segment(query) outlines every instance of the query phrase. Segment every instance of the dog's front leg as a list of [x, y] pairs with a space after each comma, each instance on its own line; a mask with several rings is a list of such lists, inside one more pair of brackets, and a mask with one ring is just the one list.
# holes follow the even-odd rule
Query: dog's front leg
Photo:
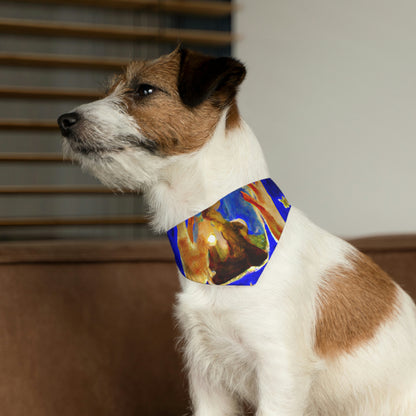
[[257, 387], [258, 391], [256, 416], [305, 416], [307, 407], [311, 381], [311, 377], [306, 370], [308, 366], [301, 365], [291, 353], [281, 353], [276, 356], [276, 350], [263, 356], [257, 368]]
[[216, 384], [210, 383], [196, 370], [191, 370], [189, 374], [189, 382], [190, 392], [193, 409], [193, 416], [234, 416], [239, 415], [240, 409], [236, 400], [232, 396], [232, 395], [223, 389], [220, 383]]

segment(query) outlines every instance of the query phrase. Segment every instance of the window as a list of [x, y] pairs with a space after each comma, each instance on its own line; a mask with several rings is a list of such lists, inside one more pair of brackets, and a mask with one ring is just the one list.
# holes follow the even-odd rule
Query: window
[[153, 235], [146, 224], [144, 205], [140, 195], [127, 194], [115, 195], [75, 165], [62, 160], [60, 135], [56, 122], [58, 116], [85, 102], [98, 98], [103, 90], [108, 77], [117, 72], [131, 59], [153, 58], [171, 51], [180, 40], [185, 46], [217, 56], [231, 54], [231, 26], [232, 5], [230, 1], [118, 0], [47, 0], [41, 1], [17, 0], [0, 2], [0, 240], [96, 238], [136, 239]]

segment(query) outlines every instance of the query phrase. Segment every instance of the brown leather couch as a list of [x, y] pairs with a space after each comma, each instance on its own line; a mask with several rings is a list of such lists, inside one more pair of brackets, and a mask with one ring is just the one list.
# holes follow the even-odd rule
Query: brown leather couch
[[[178, 284], [174, 262], [166, 240], [144, 242], [46, 242], [0, 243], [0, 415], [15, 416], [84, 416], [183, 415], [188, 413], [187, 393], [179, 356], [174, 347], [178, 336], [172, 316], [172, 309]], [[416, 235], [380, 237], [356, 240], [352, 242], [371, 256], [416, 299]]]

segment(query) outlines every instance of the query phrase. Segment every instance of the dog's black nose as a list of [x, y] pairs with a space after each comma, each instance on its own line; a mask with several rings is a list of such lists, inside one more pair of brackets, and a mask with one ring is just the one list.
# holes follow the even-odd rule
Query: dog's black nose
[[70, 113], [67, 113], [60, 116], [57, 121], [63, 136], [68, 136], [71, 131], [71, 130], [75, 124], [79, 121], [80, 117], [78, 113], [74, 112]]

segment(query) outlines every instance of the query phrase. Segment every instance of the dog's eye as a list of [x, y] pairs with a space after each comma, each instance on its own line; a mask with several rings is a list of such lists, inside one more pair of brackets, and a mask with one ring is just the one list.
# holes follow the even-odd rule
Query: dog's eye
[[134, 95], [137, 97], [144, 97], [148, 96], [152, 94], [156, 91], [156, 87], [154, 87], [148, 84], [140, 84], [134, 91]]

